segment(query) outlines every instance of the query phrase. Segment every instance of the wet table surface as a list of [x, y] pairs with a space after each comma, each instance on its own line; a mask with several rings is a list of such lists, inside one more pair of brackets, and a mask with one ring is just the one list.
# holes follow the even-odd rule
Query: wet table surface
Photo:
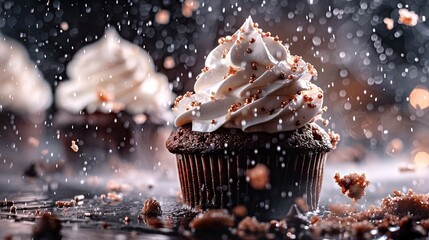
[[[179, 239], [188, 238], [191, 234], [188, 227], [188, 222], [198, 213], [180, 203], [178, 196], [180, 189], [177, 178], [173, 177], [154, 177], [146, 172], [131, 170], [125, 173], [100, 177], [76, 175], [72, 176], [61, 173], [51, 173], [37, 178], [23, 177], [21, 173], [1, 169], [0, 184], [0, 201], [12, 201], [17, 208], [16, 214], [10, 213], [10, 206], [2, 206], [0, 214], [0, 235], [2, 239], [12, 236], [16, 239], [31, 239], [35, 218], [34, 213], [38, 209], [56, 214], [61, 221], [63, 226], [61, 231], [62, 239], [93, 239], [97, 238], [110, 239]], [[427, 184], [429, 180], [429, 169], [422, 169], [412, 172], [400, 173], [399, 168], [401, 160], [380, 160], [362, 163], [327, 163], [325, 171], [320, 205], [321, 213], [329, 203], [351, 203], [350, 199], [342, 195], [339, 188], [332, 179], [335, 173], [339, 171], [342, 175], [353, 172], [365, 172], [371, 183], [367, 189], [366, 194], [357, 204], [359, 209], [365, 209], [370, 205], [380, 205], [381, 200], [394, 190], [406, 191], [409, 187], [420, 193], [428, 193]], [[141, 214], [144, 200], [155, 197], [161, 204], [163, 215], [153, 220], [144, 218]], [[57, 200], [68, 201], [82, 194], [84, 199], [78, 202], [75, 207], [59, 208], [54, 205]], [[122, 191], [117, 195], [119, 201], [101, 197], [118, 188]], [[129, 222], [124, 221], [126, 216], [130, 218]]]

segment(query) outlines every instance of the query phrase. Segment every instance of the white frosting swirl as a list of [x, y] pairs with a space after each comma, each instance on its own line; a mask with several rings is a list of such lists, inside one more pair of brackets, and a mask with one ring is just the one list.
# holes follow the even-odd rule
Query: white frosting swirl
[[0, 109], [8, 109], [8, 110], [24, 114], [29, 114], [38, 113], [47, 109], [52, 104], [52, 95], [50, 86], [44, 79], [41, 73], [37, 68], [35, 64], [31, 61], [27, 52], [21, 44], [13, 40], [0, 35], [0, 67], [1, 71], [0, 80]]
[[305, 62], [299, 56], [291, 56], [287, 48], [275, 37], [271, 37], [269, 33], [264, 33], [249, 17], [244, 24], [233, 36], [219, 39], [220, 45], [209, 54], [206, 60], [206, 66], [198, 77], [194, 87], [195, 93], [188, 93], [176, 99], [173, 110], [177, 117], [175, 121], [176, 127], [192, 122], [192, 131], [211, 132], [222, 126], [228, 128], [239, 128], [246, 132], [276, 132], [293, 130], [299, 128], [322, 114], [323, 91], [309, 81], [317, 74], [313, 66]]
[[70, 80], [60, 83], [56, 91], [56, 101], [58, 106], [70, 112], [75, 113], [85, 110], [91, 113], [97, 111], [108, 113], [114, 111], [123, 109], [132, 114], [148, 114], [153, 121], [167, 121], [171, 120], [171, 114], [168, 110], [168, 107], [174, 97], [171, 90], [166, 76], [156, 72], [152, 59], [147, 52], [140, 47], [121, 38], [115, 30], [112, 28], [107, 30], [104, 38], [93, 44], [87, 46], [77, 52], [68, 66], [67, 71]]

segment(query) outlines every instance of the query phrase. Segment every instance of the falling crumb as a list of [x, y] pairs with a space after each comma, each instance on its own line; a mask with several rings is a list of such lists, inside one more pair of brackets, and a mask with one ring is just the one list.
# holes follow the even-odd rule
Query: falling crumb
[[182, 6], [182, 14], [183, 16], [188, 18], [192, 16], [193, 12], [197, 10], [199, 8], [200, 4], [198, 0], [185, 0], [185, 1]]
[[270, 226], [269, 224], [259, 222], [256, 218], [247, 216], [241, 221], [239, 223], [237, 229], [243, 231], [256, 233], [259, 232], [266, 232]]
[[43, 149], [42, 151], [41, 149], [41, 154], [44, 155], [48, 155], [49, 154], [49, 150], [47, 149]]
[[165, 69], [171, 69], [175, 67], [175, 61], [173, 57], [172, 56], [169, 56], [165, 57], [163, 66], [164, 66]]
[[224, 230], [230, 227], [234, 226], [234, 217], [230, 215], [229, 215], [227, 211], [222, 209], [215, 209], [213, 210], [209, 210], [205, 213], [201, 213], [194, 218], [189, 224], [190, 225], [188, 226], [197, 231], [205, 230], [212, 231], [220, 230]]
[[133, 119], [136, 124], [144, 124], [147, 120], [147, 116], [144, 114], [138, 114], [134, 116]]
[[393, 29], [394, 25], [394, 23], [393, 19], [389, 18], [384, 18], [383, 21], [386, 26], [387, 29], [389, 30]]
[[419, 17], [414, 11], [410, 11], [407, 9], [403, 8], [398, 10], [399, 16], [398, 23], [403, 24], [409, 26], [414, 26], [417, 24]]
[[124, 219], [124, 223], [128, 224], [129, 222], [130, 224], [131, 218], [129, 216], [125, 216]]
[[63, 31], [67, 31], [69, 28], [69, 24], [66, 22], [62, 22], [60, 23], [60, 27]]
[[340, 135], [330, 130], [328, 130], [328, 134], [330, 138], [330, 142], [331, 142], [333, 149], [336, 149], [339, 141], [340, 141]]
[[144, 205], [141, 211], [144, 215], [150, 215], [154, 216], [161, 215], [162, 213], [161, 206], [159, 202], [157, 200], [153, 199], [148, 199], [144, 201]]
[[170, 20], [170, 12], [168, 10], [164, 10], [162, 9], [158, 11], [155, 16], [155, 21], [156, 23], [164, 25], [164, 24], [168, 24]]
[[56, 207], [61, 208], [65, 208], [74, 207], [76, 205], [76, 201], [72, 199], [73, 200], [67, 201], [56, 201], [55, 203]]
[[34, 137], [29, 137], [27, 140], [28, 144], [33, 147], [38, 147], [40, 143], [40, 141]]
[[350, 198], [356, 200], [358, 200], [362, 198], [365, 194], [365, 188], [369, 185], [369, 181], [366, 180], [365, 172], [360, 175], [356, 173], [353, 173], [345, 176], [341, 178], [339, 173], [336, 173], [334, 177], [335, 181], [341, 188], [342, 193], [346, 195]]
[[247, 170], [246, 175], [247, 173], [248, 181], [251, 187], [258, 190], [262, 190], [266, 189], [266, 188], [269, 183], [269, 169], [263, 164], [257, 164], [254, 168]]
[[72, 140], [71, 143], [71, 148], [74, 152], [78, 152], [79, 148], [77, 144], [76, 145], [76, 141]]

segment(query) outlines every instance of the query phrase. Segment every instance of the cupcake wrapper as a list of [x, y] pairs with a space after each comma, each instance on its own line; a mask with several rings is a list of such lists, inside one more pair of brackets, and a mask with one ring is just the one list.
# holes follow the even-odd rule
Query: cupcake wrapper
[[[283, 218], [297, 198], [302, 198], [306, 200], [309, 210], [315, 210], [318, 204], [326, 156], [326, 152], [308, 152], [299, 154], [279, 155], [214, 155], [180, 154], [176, 155], [182, 192], [185, 203], [195, 208], [225, 208], [230, 209], [238, 205], [246, 206], [250, 214], [257, 216], [261, 219]], [[246, 180], [246, 171], [259, 163], [265, 164], [270, 171], [270, 188], [266, 190], [257, 190], [252, 188]]]

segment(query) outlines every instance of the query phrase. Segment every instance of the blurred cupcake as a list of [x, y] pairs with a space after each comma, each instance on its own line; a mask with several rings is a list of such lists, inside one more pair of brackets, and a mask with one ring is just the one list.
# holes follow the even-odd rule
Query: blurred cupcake
[[0, 35], [0, 68], [2, 69], [0, 77], [0, 154], [1, 160], [9, 161], [8, 167], [13, 159], [26, 158], [31, 158], [31, 146], [27, 143], [38, 141], [44, 128], [43, 123], [45, 119], [45, 112], [52, 102], [52, 94], [51, 89], [36, 66], [36, 64], [31, 61], [27, 52], [22, 45], [15, 41], [4, 36]]
[[[167, 108], [173, 97], [167, 78], [162, 74], [155, 72], [155, 68], [151, 58], [143, 49], [121, 38], [114, 29], [108, 29], [102, 39], [81, 49], [73, 58], [66, 69], [70, 80], [60, 83], [56, 90], [56, 103], [59, 110], [55, 122], [60, 132], [60, 137], [65, 147], [68, 161], [80, 161], [76, 165], [80, 167], [84, 164], [87, 171], [98, 161], [103, 161], [113, 156], [129, 160], [141, 159], [149, 166], [156, 165], [156, 150], [164, 146], [157, 141], [159, 127], [164, 126], [173, 117]], [[79, 149], [76, 153], [71, 147], [71, 141], [75, 141]]]
[[173, 110], [177, 116], [175, 123], [179, 128], [173, 132], [167, 141], [167, 149], [176, 154], [182, 191], [185, 203], [193, 207], [212, 208], [231, 208], [243, 204], [251, 214], [263, 219], [282, 218], [297, 199], [305, 199], [310, 210], [317, 209], [326, 154], [334, 148], [331, 142], [338, 138], [334, 133], [330, 135], [314, 122], [321, 118], [323, 97], [322, 89], [309, 82], [317, 73], [313, 66], [305, 62], [298, 56], [292, 56], [278, 38], [262, 31], [249, 17], [241, 28], [233, 36], [219, 39], [220, 45], [208, 55], [205, 67], [197, 78], [194, 88], [196, 93], [188, 93], [176, 99]]

